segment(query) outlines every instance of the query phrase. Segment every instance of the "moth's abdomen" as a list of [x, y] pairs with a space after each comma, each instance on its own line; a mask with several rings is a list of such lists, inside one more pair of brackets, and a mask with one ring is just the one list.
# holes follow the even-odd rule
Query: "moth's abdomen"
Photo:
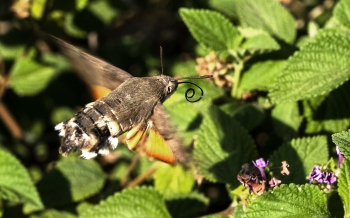
[[88, 104], [71, 119], [56, 125], [55, 130], [60, 131], [59, 135], [63, 137], [63, 140], [59, 150], [61, 154], [66, 155], [72, 151], [79, 150], [82, 157], [89, 159], [94, 157], [98, 154], [105, 155], [109, 153], [109, 146], [113, 149], [118, 145], [118, 136], [126, 131], [121, 126], [118, 121], [117, 111], [119, 111], [121, 106], [119, 101], [112, 101], [112, 102], [102, 98], [95, 102]]

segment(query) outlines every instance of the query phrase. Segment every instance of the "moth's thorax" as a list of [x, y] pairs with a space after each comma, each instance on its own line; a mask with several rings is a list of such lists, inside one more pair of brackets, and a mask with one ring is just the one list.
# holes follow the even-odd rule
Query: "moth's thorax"
[[178, 83], [174, 78], [168, 76], [160, 75], [162, 76], [144, 77], [134, 77], [127, 80], [116, 89], [115, 91], [121, 94], [126, 99], [135, 100], [139, 101], [146, 100], [151, 98], [156, 99], [161, 102], [163, 102], [176, 91]]

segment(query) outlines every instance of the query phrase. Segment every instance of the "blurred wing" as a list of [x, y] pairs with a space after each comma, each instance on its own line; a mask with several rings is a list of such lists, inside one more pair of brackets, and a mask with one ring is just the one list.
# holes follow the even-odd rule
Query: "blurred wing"
[[[152, 122], [152, 129], [154, 134], [156, 134], [155, 137], [161, 136], [164, 140], [167, 145], [168, 146], [169, 146], [177, 161], [181, 163], [186, 165], [189, 161], [189, 158], [190, 148], [186, 147], [181, 144], [183, 144], [180, 139], [176, 137], [176, 133], [169, 120], [169, 117], [164, 107], [159, 103], [158, 103], [154, 109], [154, 113], [150, 119]], [[153, 151], [146, 151], [146, 153], [150, 153]], [[147, 149], [149, 148], [147, 145]], [[164, 152], [167, 153], [169, 152]]]
[[113, 90], [126, 80], [132, 77], [130, 74], [94, 56], [89, 54], [74, 46], [58, 38], [51, 35], [51, 37], [56, 43], [59, 47], [60, 50], [64, 55], [72, 66], [83, 80], [88, 84], [102, 86], [107, 88]]

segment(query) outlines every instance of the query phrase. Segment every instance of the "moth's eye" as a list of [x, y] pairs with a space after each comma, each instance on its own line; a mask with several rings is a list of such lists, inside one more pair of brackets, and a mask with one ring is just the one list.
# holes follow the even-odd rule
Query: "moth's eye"
[[167, 89], [167, 94], [168, 94], [172, 93], [173, 89], [173, 87], [172, 86], [168, 86]]

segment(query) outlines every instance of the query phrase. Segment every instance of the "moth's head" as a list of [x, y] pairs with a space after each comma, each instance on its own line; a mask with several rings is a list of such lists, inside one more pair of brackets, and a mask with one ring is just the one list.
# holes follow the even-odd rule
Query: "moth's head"
[[164, 89], [162, 95], [161, 102], [163, 102], [175, 92], [178, 86], [178, 81], [175, 79], [171, 77], [162, 75], [160, 77], [161, 81], [164, 85]]
[[191, 84], [195, 86], [200, 89], [201, 93], [201, 95], [198, 99], [194, 100], [190, 99], [195, 96], [195, 90], [192, 88], [190, 88], [186, 91], [185, 96], [187, 101], [192, 102], [196, 102], [200, 100], [203, 96], [203, 90], [197, 85], [191, 82], [182, 81], [182, 80], [189, 79], [199, 79], [212, 78], [212, 75], [196, 76], [188, 77], [184, 77], [176, 79], [173, 78], [168, 76], [161, 75], [159, 77], [161, 81], [164, 88], [163, 92], [161, 96], [161, 102], [163, 102], [175, 92], [179, 84]]

